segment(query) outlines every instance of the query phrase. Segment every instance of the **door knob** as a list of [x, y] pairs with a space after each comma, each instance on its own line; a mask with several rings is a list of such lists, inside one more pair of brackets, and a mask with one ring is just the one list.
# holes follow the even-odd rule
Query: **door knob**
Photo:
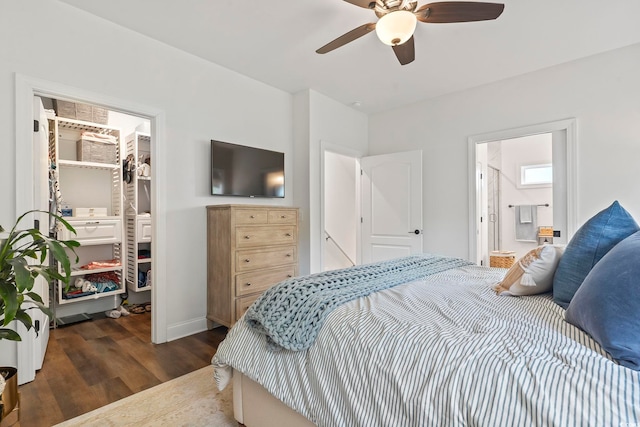
[[410, 234], [414, 234], [418, 235], [421, 234], [421, 230], [417, 229], [416, 229], [413, 231], [407, 232]]

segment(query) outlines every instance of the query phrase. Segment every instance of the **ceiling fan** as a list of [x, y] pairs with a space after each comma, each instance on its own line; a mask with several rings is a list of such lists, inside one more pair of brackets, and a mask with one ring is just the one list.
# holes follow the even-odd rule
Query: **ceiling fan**
[[315, 51], [322, 55], [361, 37], [374, 30], [382, 42], [392, 47], [395, 54], [401, 65], [405, 65], [415, 60], [415, 53], [413, 33], [418, 21], [426, 23], [447, 23], [492, 20], [498, 18], [504, 10], [504, 4], [496, 3], [472, 2], [458, 1], [429, 3], [418, 8], [418, 1], [402, 0], [343, 0], [349, 3], [364, 8], [372, 9], [379, 18], [377, 22], [364, 24], [344, 34]]

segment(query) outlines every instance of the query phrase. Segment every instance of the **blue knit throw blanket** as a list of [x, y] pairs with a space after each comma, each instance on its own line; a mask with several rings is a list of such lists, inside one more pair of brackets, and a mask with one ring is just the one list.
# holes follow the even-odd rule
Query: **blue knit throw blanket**
[[259, 333], [266, 335], [268, 347], [275, 351], [284, 349], [299, 351], [307, 349], [314, 343], [319, 331], [330, 312], [341, 304], [372, 293], [453, 268], [472, 264], [463, 259], [426, 255], [415, 255], [366, 265], [362, 265], [305, 276], [288, 279], [265, 291], [246, 312], [245, 319], [249, 326]]

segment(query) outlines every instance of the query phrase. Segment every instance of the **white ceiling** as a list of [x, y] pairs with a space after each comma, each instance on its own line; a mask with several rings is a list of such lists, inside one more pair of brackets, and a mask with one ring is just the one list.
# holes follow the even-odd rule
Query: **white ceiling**
[[504, 0], [505, 10], [497, 20], [471, 23], [441, 24], [419, 23], [415, 33], [416, 61], [405, 66], [399, 64], [391, 48], [381, 43], [373, 32], [334, 51], [323, 55], [315, 54], [316, 49], [357, 26], [377, 20], [373, 12], [340, 0], [279, 0], [261, 1], [217, 0], [60, 0], [83, 10], [290, 93], [310, 88], [347, 105], [359, 101], [362, 112], [375, 113], [548, 67], [594, 54], [640, 42], [640, 0], [611, 0], [606, 2], [591, 0]]

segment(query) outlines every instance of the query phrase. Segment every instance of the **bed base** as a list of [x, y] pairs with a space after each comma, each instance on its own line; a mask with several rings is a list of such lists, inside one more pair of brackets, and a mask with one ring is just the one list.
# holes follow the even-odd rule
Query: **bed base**
[[238, 371], [234, 370], [233, 375], [233, 402], [234, 416], [237, 421], [247, 427], [314, 427], [313, 423], [272, 395], [263, 387]]

